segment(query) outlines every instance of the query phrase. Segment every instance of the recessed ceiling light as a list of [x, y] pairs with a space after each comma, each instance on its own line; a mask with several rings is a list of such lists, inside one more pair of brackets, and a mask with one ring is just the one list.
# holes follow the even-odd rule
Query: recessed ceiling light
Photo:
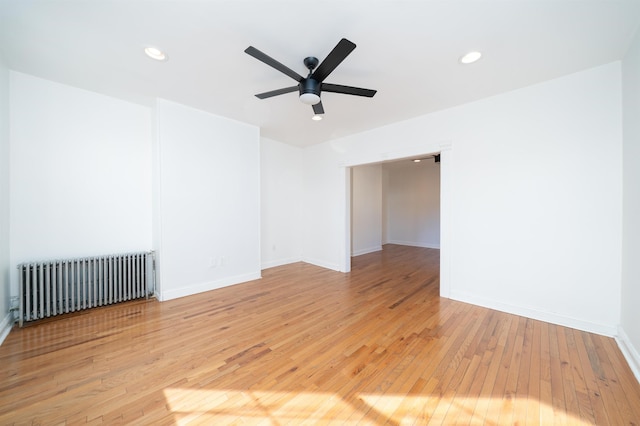
[[482, 53], [477, 51], [473, 51], [466, 54], [460, 58], [460, 62], [463, 64], [470, 64], [480, 59], [482, 55]]
[[166, 54], [162, 51], [156, 48], [152, 47], [145, 47], [144, 52], [151, 58], [160, 61], [166, 61], [168, 58]]
[[319, 121], [323, 119], [322, 115], [316, 114], [313, 117], [312, 115], [312, 120], [317, 121]]
[[421, 159], [416, 159], [412, 160], [414, 163], [418, 163], [421, 162]]

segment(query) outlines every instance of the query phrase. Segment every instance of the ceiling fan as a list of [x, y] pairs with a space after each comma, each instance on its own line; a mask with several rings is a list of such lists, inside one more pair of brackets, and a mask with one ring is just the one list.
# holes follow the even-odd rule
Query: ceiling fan
[[322, 91], [368, 97], [374, 97], [376, 90], [327, 83], [323, 82], [335, 68], [355, 49], [356, 45], [343, 37], [321, 64], [316, 57], [306, 57], [303, 62], [309, 71], [309, 75], [305, 78], [281, 63], [260, 51], [252, 46], [248, 47], [245, 52], [297, 81], [297, 85], [254, 95], [260, 99], [264, 99], [298, 90], [300, 102], [313, 106], [314, 115], [318, 116], [324, 112], [320, 96]]

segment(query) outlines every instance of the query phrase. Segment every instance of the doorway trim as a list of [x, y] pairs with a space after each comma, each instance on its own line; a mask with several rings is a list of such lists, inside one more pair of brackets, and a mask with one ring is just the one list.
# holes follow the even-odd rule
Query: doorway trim
[[[453, 237], [452, 194], [453, 160], [453, 151], [451, 142], [440, 143], [440, 269], [440, 297], [450, 298], [452, 279], [452, 259]], [[416, 156], [425, 156], [432, 155], [438, 152], [427, 152], [423, 149], [411, 154], [406, 153], [386, 154], [383, 161], [351, 161], [341, 164], [344, 180], [345, 195], [344, 204], [345, 208], [344, 215], [344, 230], [342, 251], [343, 257], [341, 271], [350, 273], [351, 267], [351, 169], [353, 167], [403, 159]]]

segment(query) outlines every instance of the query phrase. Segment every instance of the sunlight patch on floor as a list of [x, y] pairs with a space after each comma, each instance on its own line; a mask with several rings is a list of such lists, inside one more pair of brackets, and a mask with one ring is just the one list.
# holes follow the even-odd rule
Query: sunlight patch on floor
[[371, 406], [392, 424], [405, 425], [420, 424], [428, 420], [436, 424], [500, 425], [517, 423], [525, 419], [534, 424], [546, 424], [550, 421], [555, 424], [568, 424], [578, 426], [593, 426], [594, 424], [562, 411], [554, 411], [553, 407], [536, 399], [518, 398], [498, 398], [450, 396], [398, 395], [359, 394], [367, 406]]
[[175, 417], [177, 424], [186, 424], [196, 419], [200, 422], [210, 419], [219, 421], [238, 419], [271, 420], [271, 424], [279, 424], [292, 420], [329, 418], [342, 421], [350, 425], [348, 418], [357, 411], [346, 403], [340, 398], [332, 394], [305, 392], [275, 392], [227, 390], [212, 390], [177, 388], [168, 388], [163, 391], [168, 407]]
[[262, 421], [266, 424], [278, 425], [292, 421], [305, 421], [332, 420], [340, 424], [375, 424], [386, 422], [398, 425], [421, 424], [428, 420], [438, 424], [511, 424], [525, 418], [543, 424], [546, 419], [558, 424], [570, 424], [578, 426], [591, 426], [592, 424], [541, 402], [524, 398], [485, 398], [454, 396], [395, 395], [361, 394], [347, 402], [337, 395], [328, 393], [287, 391], [279, 392], [267, 391], [214, 390], [179, 388], [166, 388], [164, 394], [167, 404], [179, 426], [193, 421], [209, 423], [214, 420], [219, 423], [240, 419]]

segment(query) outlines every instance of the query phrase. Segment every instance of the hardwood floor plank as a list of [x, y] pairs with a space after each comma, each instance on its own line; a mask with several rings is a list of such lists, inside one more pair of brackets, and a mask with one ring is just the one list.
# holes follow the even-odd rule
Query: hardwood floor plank
[[602, 375], [599, 382], [599, 385], [603, 399], [608, 399], [609, 403], [606, 406], [607, 415], [611, 424], [629, 424], [634, 422], [631, 417], [632, 408], [626, 400], [626, 396], [621, 387], [618, 378], [611, 365], [607, 354], [603, 347], [603, 339], [599, 336], [591, 334], [587, 337], [591, 338], [593, 348], [596, 352], [596, 358], [598, 361]]
[[488, 397], [488, 409], [486, 418], [498, 424], [503, 406], [509, 402], [504, 400], [510, 368], [510, 363], [512, 359], [515, 348], [516, 338], [516, 333], [518, 329], [519, 321], [519, 317], [513, 317], [509, 319], [509, 329], [505, 328], [506, 333], [502, 333], [500, 346], [504, 347], [502, 355], [501, 361], [491, 392]]
[[[478, 397], [474, 411], [474, 420], [472, 424], [479, 423], [483, 423], [486, 418], [497, 419], [497, 412], [493, 411], [495, 404], [491, 403], [492, 399], [491, 397], [498, 381], [497, 378], [502, 368], [503, 357], [505, 352], [508, 332], [513, 318], [500, 313], [495, 313], [499, 321], [492, 336], [491, 344], [487, 349], [484, 355], [490, 359], [486, 375], [483, 381], [482, 386], [478, 394], [471, 394]], [[496, 394], [503, 391], [499, 389], [496, 389]]]
[[579, 338], [575, 339], [577, 351], [580, 359], [580, 363], [583, 368], [585, 383], [588, 393], [590, 404], [595, 420], [595, 424], [602, 425], [610, 424], [606, 413], [605, 404], [601, 397], [597, 378], [601, 374], [595, 371], [584, 339], [587, 333], [579, 333]]
[[0, 424], [214, 424], [218, 425], [277, 424], [403, 425], [408, 424], [575, 424], [579, 425], [640, 424], [640, 387], [612, 339], [438, 297], [439, 250], [388, 245], [382, 251], [353, 258], [352, 272], [344, 274], [301, 263], [264, 270], [262, 279], [161, 303], [151, 300], [110, 306], [64, 316], [12, 330], [0, 349]]
[[521, 362], [524, 339], [524, 331], [526, 322], [525, 318], [519, 317], [517, 321], [517, 327], [514, 340], [513, 349], [508, 367], [508, 371], [505, 383], [504, 392], [502, 396], [502, 405], [498, 421], [501, 424], [511, 424], [514, 412], [519, 402], [516, 398], [518, 375], [520, 371], [519, 367]]
[[623, 424], [622, 418], [616, 407], [615, 398], [610, 390], [608, 379], [603, 367], [603, 360], [599, 359], [595, 344], [591, 334], [586, 333], [582, 336], [585, 345], [589, 361], [597, 379], [592, 383], [597, 390], [594, 392], [594, 396], [598, 396], [602, 400], [607, 424]]
[[551, 373], [550, 377], [551, 383], [551, 397], [550, 404], [552, 405], [554, 416], [554, 424], [562, 425], [566, 425], [568, 422], [566, 407], [564, 384], [562, 373], [562, 361], [560, 355], [560, 345], [558, 339], [557, 327], [553, 325], [549, 325], [549, 343], [550, 365]]
[[595, 417], [589, 400], [588, 391], [585, 381], [583, 367], [580, 361], [575, 337], [577, 330], [565, 329], [566, 338], [569, 356], [570, 367], [573, 375], [573, 381], [581, 420], [590, 424], [595, 424]]
[[[533, 322], [531, 319], [526, 319], [524, 325], [523, 342], [517, 384], [515, 390], [515, 399], [516, 403], [514, 408], [513, 417], [517, 421], [524, 419], [525, 424], [528, 417], [527, 409], [528, 407], [529, 387], [530, 383], [532, 358]], [[531, 417], [535, 417], [537, 413], [531, 413]]]
[[549, 425], [554, 424], [553, 410], [552, 405], [553, 394], [551, 381], [552, 375], [551, 367], [550, 330], [553, 325], [546, 323], [541, 323], [540, 351], [540, 425]]
[[579, 408], [573, 379], [573, 375], [571, 370], [569, 350], [567, 344], [566, 335], [563, 329], [555, 327], [558, 346], [558, 353], [560, 366], [560, 370], [562, 375], [562, 386], [564, 393], [564, 406], [566, 411], [567, 421], [570, 424], [574, 424], [579, 417]]
[[612, 370], [616, 376], [620, 386], [619, 393], [617, 398], [624, 399], [623, 396], [627, 399], [628, 405], [621, 406], [621, 410], [625, 410], [626, 421], [630, 423], [636, 421], [640, 416], [640, 395], [634, 379], [633, 373], [630, 368], [614, 340], [605, 338], [601, 339], [604, 351], [610, 362]]
[[530, 320], [531, 329], [531, 346], [530, 369], [530, 375], [528, 388], [526, 392], [523, 396], [527, 401], [526, 417], [525, 424], [530, 425], [537, 425], [541, 424], [541, 405], [540, 401], [541, 397], [541, 357], [542, 349], [541, 340], [542, 336], [541, 327], [541, 321]]

